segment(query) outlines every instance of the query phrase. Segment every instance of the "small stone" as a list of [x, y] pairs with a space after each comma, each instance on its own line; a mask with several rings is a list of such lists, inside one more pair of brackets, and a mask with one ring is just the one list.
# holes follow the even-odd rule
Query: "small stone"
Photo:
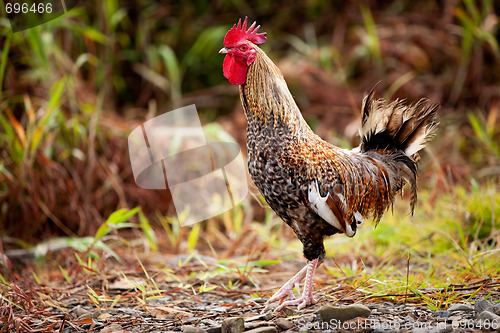
[[424, 306], [418, 306], [414, 308], [416, 309], [415, 310], [421, 311], [424, 312], [429, 312], [429, 313], [433, 311], [428, 308]]
[[254, 298], [250, 300], [248, 300], [256, 303], [266, 303], [267, 301], [266, 299], [260, 298]]
[[193, 302], [189, 301], [180, 301], [178, 304], [177, 302], [175, 308], [179, 308], [192, 309], [193, 307]]
[[245, 332], [248, 333], [278, 333], [278, 331], [275, 327], [269, 326], [265, 327], [262, 327], [254, 329]]
[[446, 318], [450, 317], [451, 313], [448, 311], [438, 311], [434, 314], [437, 314], [435, 315], [442, 318]]
[[309, 323], [315, 321], [317, 319], [317, 315], [312, 313], [307, 313], [305, 314], [304, 314], [299, 317], [298, 318], [299, 321], [303, 323]]
[[403, 319], [405, 322], [409, 322], [410, 323], [415, 321], [415, 320], [412, 316], [406, 315], [408, 316], [403, 317]]
[[287, 306], [283, 308], [282, 311], [287, 317], [289, 317], [297, 315], [299, 312], [297, 308], [298, 307], [289, 307]]
[[378, 311], [383, 314], [389, 314], [393, 312], [394, 311], [390, 311], [394, 309], [387, 308], [383, 307], [385, 308], [379, 308]]
[[224, 313], [228, 311], [229, 309], [229, 307], [214, 307], [210, 309], [212, 310], [211, 311], [217, 312], [221, 312]]
[[485, 310], [489, 311], [495, 314], [500, 315], [500, 304], [492, 304], [491, 306], [486, 309]]
[[183, 319], [183, 322], [186, 323], [197, 322], [201, 319], [198, 317], [195, 316], [191, 317]]
[[202, 306], [192, 306], [188, 308], [192, 311], [205, 311], [210, 310], [206, 308], [208, 307]]
[[207, 333], [207, 331], [201, 328], [196, 327], [192, 326], [185, 326], [182, 332], [185, 333]]
[[478, 313], [480, 313], [494, 306], [494, 304], [487, 300], [481, 299], [482, 300], [477, 300], [474, 305], [474, 310]]
[[245, 325], [245, 330], [250, 330], [261, 327], [269, 326], [273, 324], [272, 322], [264, 321], [253, 321], [249, 322], [246, 322]]
[[100, 314], [97, 318], [99, 320], [106, 320], [111, 317], [112, 317], [112, 314], [110, 313], [104, 313]]
[[483, 311], [478, 317], [479, 320], [487, 320], [491, 322], [495, 322], [500, 323], [500, 316], [497, 315], [487, 310], [485, 311]]
[[415, 328], [414, 328], [410, 331], [413, 333], [428, 333], [429, 330], [426, 328], [417, 327]]
[[448, 311], [452, 312], [457, 311], [470, 311], [474, 310], [474, 307], [470, 305], [466, 304], [452, 304], [448, 309]]
[[453, 332], [453, 326], [451, 325], [446, 325], [443, 327], [439, 327], [435, 329], [436, 333], [448, 333]]
[[79, 319], [90, 318], [92, 317], [92, 312], [84, 308], [80, 305], [79, 305], [72, 309], [70, 313], [75, 317]]
[[102, 329], [101, 328], [100, 333], [122, 333], [126, 332], [121, 325], [115, 323], [111, 323], [113, 324], [108, 325]]
[[141, 316], [142, 314], [143, 313], [139, 310], [130, 308], [119, 308], [121, 309], [116, 309], [117, 312], [119, 312], [123, 313], [127, 315], [136, 316]]
[[221, 331], [223, 333], [239, 333], [244, 332], [245, 329], [244, 324], [244, 319], [240, 317], [233, 317], [229, 318], [225, 318], [222, 324]]
[[215, 327], [211, 327], [206, 329], [207, 333], [221, 333], [222, 331], [221, 326], [217, 326]]
[[288, 330], [292, 328], [293, 326], [293, 322], [284, 318], [277, 318], [274, 322], [278, 327], [284, 330]]
[[244, 321], [247, 322], [255, 321], [260, 320], [265, 320], [267, 321], [271, 319], [272, 317], [273, 316], [269, 313], [263, 313], [265, 314], [260, 314], [245, 318]]
[[342, 321], [346, 321], [358, 317], [362, 317], [366, 318], [371, 314], [371, 310], [367, 307], [363, 305], [359, 304], [355, 304], [344, 307], [335, 307], [328, 305], [321, 307], [318, 311], [323, 322], [329, 322], [332, 320]]

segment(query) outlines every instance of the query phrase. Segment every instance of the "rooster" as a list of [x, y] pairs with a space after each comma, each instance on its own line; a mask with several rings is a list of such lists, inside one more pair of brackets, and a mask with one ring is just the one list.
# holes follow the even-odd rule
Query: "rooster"
[[[274, 302], [279, 301], [278, 312], [286, 306], [297, 305], [299, 310], [316, 302], [313, 296], [313, 278], [315, 271], [326, 257], [323, 241], [326, 236], [343, 233], [352, 238], [367, 218], [373, 218], [376, 224], [392, 204], [397, 194], [401, 194], [404, 185], [408, 183], [411, 191], [410, 204], [412, 214], [417, 198], [417, 171], [418, 153], [433, 136], [437, 128], [436, 115], [439, 106], [423, 99], [409, 106], [399, 99], [388, 104], [383, 100], [375, 100], [373, 89], [363, 100], [360, 134], [361, 140], [360, 146], [351, 150], [342, 149], [323, 140], [310, 129], [295, 102], [279, 69], [257, 45], [267, 42], [266, 33], [258, 33], [259, 27], [255, 22], [247, 29], [247, 17], [242, 24], [240, 19], [225, 35], [224, 46], [218, 53], [224, 54], [223, 75], [234, 85], [238, 85], [242, 104], [247, 120], [247, 144], [249, 173], [257, 187], [269, 205], [292, 229], [303, 245], [303, 253], [307, 261], [307, 265], [281, 287], [266, 303], [264, 311]], [[304, 287], [300, 298], [294, 298], [293, 291], [305, 277]]]

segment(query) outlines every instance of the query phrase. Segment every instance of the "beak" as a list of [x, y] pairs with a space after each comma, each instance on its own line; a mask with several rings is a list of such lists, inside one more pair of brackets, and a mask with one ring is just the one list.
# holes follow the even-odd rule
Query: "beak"
[[219, 52], [219, 54], [226, 54], [230, 51], [226, 48], [222, 48]]

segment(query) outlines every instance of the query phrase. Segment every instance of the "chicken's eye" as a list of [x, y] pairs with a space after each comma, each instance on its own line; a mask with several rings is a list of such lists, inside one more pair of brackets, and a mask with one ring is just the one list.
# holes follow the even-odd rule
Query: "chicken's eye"
[[248, 47], [246, 46], [248, 45], [241, 45], [240, 48], [241, 51], [246, 51]]

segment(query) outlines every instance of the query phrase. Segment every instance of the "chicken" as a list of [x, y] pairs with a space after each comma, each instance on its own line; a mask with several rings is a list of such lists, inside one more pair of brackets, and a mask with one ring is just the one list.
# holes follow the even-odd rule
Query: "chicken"
[[[243, 23], [239, 20], [225, 35], [224, 46], [218, 53], [225, 54], [222, 73], [234, 85], [239, 85], [240, 97], [247, 120], [247, 138], [248, 166], [251, 177], [268, 204], [292, 229], [303, 245], [303, 253], [307, 261], [306, 266], [287, 282], [267, 301], [264, 312], [272, 302], [280, 301], [277, 312], [286, 306], [297, 305], [299, 310], [316, 302], [313, 296], [313, 278], [315, 271], [326, 257], [323, 241], [326, 236], [343, 233], [352, 238], [367, 218], [373, 218], [377, 224], [397, 195], [402, 193], [403, 185], [408, 184], [411, 191], [410, 205], [412, 214], [417, 198], [417, 171], [418, 153], [433, 136], [437, 128], [436, 115], [439, 106], [423, 99], [409, 106], [399, 99], [388, 104], [381, 100], [375, 100], [373, 90], [363, 100], [360, 134], [361, 146], [351, 150], [339, 148], [323, 140], [312, 131], [302, 116], [279, 69], [257, 45], [265, 43], [267, 39], [255, 22], [247, 29], [247, 18]], [[305, 278], [304, 287], [300, 298], [294, 298], [293, 289]]]

